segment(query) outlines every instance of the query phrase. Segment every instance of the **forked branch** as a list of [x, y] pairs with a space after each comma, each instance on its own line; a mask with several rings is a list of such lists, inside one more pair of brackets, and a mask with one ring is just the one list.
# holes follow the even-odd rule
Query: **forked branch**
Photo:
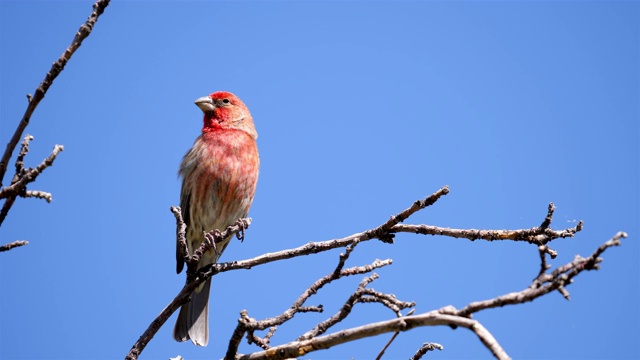
[[[493, 335], [477, 320], [471, 319], [472, 315], [486, 309], [508, 305], [513, 305], [531, 301], [569, 284], [574, 277], [586, 270], [598, 270], [598, 265], [602, 260], [599, 256], [608, 248], [620, 245], [620, 239], [626, 237], [626, 233], [620, 232], [603, 244], [592, 254], [588, 257], [584, 258], [578, 256], [571, 262], [560, 266], [550, 273], [539, 277], [534, 280], [531, 286], [521, 291], [504, 295], [491, 299], [472, 303], [459, 310], [449, 306], [417, 315], [410, 315], [339, 331], [322, 336], [301, 337], [294, 341], [281, 345], [272, 347], [264, 351], [260, 351], [245, 355], [238, 354], [234, 358], [244, 360], [283, 359], [299, 357], [318, 350], [328, 349], [341, 344], [386, 333], [408, 331], [416, 327], [431, 326], [448, 326], [454, 328], [461, 327], [466, 328], [474, 332], [478, 338], [497, 359], [509, 359], [507, 352], [503, 349]], [[425, 343], [412, 358], [419, 359], [427, 350], [442, 349], [442, 345], [437, 344]]]
[[[179, 208], [171, 207], [176, 218], [178, 243], [188, 267], [193, 267], [193, 275], [189, 276], [187, 283], [176, 297], [152, 323], [127, 355], [127, 359], [136, 359], [140, 353], [169, 316], [188, 300], [190, 295], [197, 286], [218, 273], [241, 269], [247, 269], [273, 262], [345, 247], [345, 252], [341, 254], [333, 271], [310, 285], [288, 309], [276, 316], [262, 320], [250, 318], [247, 310], [243, 310], [230, 339], [225, 359], [281, 359], [300, 356], [316, 350], [325, 349], [347, 342], [384, 333], [394, 333], [394, 337], [385, 346], [380, 356], [398, 334], [416, 327], [444, 325], [454, 328], [461, 327], [471, 330], [494, 356], [501, 359], [508, 358], [507, 353], [489, 331], [479, 321], [472, 319], [472, 315], [486, 309], [528, 302], [556, 290], [568, 298], [566, 287], [582, 270], [596, 270], [602, 260], [599, 256], [609, 247], [619, 245], [624, 233], [620, 233], [597, 249], [592, 255], [586, 258], [578, 257], [571, 262], [549, 272], [548, 255], [553, 259], [558, 254], [548, 246], [555, 239], [573, 236], [582, 229], [582, 221], [572, 228], [554, 230], [550, 228], [555, 208], [551, 203], [546, 215], [540, 226], [527, 229], [498, 230], [453, 229], [421, 224], [400, 224], [414, 213], [433, 204], [442, 196], [449, 192], [448, 187], [443, 187], [425, 199], [417, 201], [409, 208], [393, 216], [378, 227], [342, 238], [319, 242], [312, 242], [299, 247], [266, 254], [244, 260], [213, 264], [196, 269], [198, 257], [224, 239], [238, 232], [242, 233], [250, 224], [250, 219], [241, 219], [223, 231], [214, 230], [206, 234], [206, 241], [190, 255], [186, 244], [185, 227]], [[309, 312], [322, 312], [326, 309], [321, 305], [306, 305], [308, 299], [326, 285], [346, 276], [365, 274], [392, 263], [391, 259], [374, 261], [367, 265], [346, 267], [346, 262], [356, 247], [363, 242], [374, 239], [392, 243], [397, 232], [412, 232], [418, 234], [441, 235], [472, 240], [504, 240], [519, 241], [535, 244], [541, 264], [536, 277], [530, 286], [521, 291], [502, 295], [492, 299], [474, 302], [459, 310], [451, 306], [415, 315], [412, 310], [404, 316], [400, 310], [413, 307], [415, 303], [400, 301], [392, 295], [374, 290], [367, 286], [379, 276], [375, 274], [366, 277], [335, 314], [322, 321], [296, 339], [281, 345], [271, 346], [278, 327], [284, 324], [298, 314]], [[396, 318], [323, 335], [349, 315], [354, 304], [371, 302], [379, 303], [393, 311]], [[261, 349], [257, 352], [245, 355], [237, 353], [240, 343], [245, 336], [249, 344], [255, 344]], [[425, 343], [413, 356], [417, 359], [427, 351], [443, 347], [438, 344]], [[255, 332], [268, 329], [267, 333], [262, 337]]]
[[[99, 17], [108, 5], [110, 0], [97, 0], [93, 6], [93, 11], [85, 23], [81, 25], [73, 40], [69, 46], [52, 66], [44, 79], [36, 89], [34, 95], [27, 94], [28, 103], [24, 114], [6, 147], [0, 159], [0, 199], [5, 199], [0, 210], [0, 225], [3, 223], [18, 196], [25, 198], [32, 197], [46, 200], [51, 203], [52, 195], [47, 192], [36, 190], [27, 190], [27, 184], [34, 182], [44, 169], [52, 165], [59, 152], [63, 150], [62, 145], [56, 145], [50, 155], [40, 164], [35, 168], [25, 168], [24, 159], [29, 150], [29, 142], [34, 138], [30, 135], [25, 136], [15, 163], [16, 172], [9, 186], [3, 186], [9, 162], [30, 120], [33, 113], [55, 79], [63, 70], [65, 66], [75, 52], [89, 35]], [[25, 245], [27, 242], [16, 242], [0, 247], [1, 251], [6, 251], [15, 247]]]
[[5, 150], [0, 161], [0, 186], [2, 185], [9, 161], [24, 131], [29, 123], [31, 117], [36, 108], [57, 76], [62, 72], [65, 66], [75, 52], [81, 45], [84, 39], [88, 37], [99, 17], [108, 5], [111, 0], [98, 0], [93, 5], [93, 11], [85, 23], [81, 25], [70, 45], [56, 61], [52, 64], [51, 68], [35, 91], [34, 95], [27, 95], [28, 105], [23, 116]]
[[[189, 276], [185, 285], [172, 301], [160, 313], [152, 322], [127, 354], [126, 359], [137, 359], [139, 355], [156, 333], [176, 310], [181, 306], [189, 301], [190, 296], [199, 285], [208, 279], [211, 275], [205, 276], [202, 271], [197, 271], [193, 276]], [[247, 229], [251, 223], [251, 218], [237, 220], [233, 225], [226, 228], [224, 231], [214, 230], [208, 233], [199, 250], [209, 248], [222, 241], [226, 238], [243, 231]], [[177, 224], [177, 237], [180, 242], [185, 236], [185, 227], [178, 207], [171, 207], [172, 212], [176, 218]], [[187, 263], [189, 264], [195, 261], [191, 257], [187, 257]], [[183, 252], [188, 253], [185, 241]]]

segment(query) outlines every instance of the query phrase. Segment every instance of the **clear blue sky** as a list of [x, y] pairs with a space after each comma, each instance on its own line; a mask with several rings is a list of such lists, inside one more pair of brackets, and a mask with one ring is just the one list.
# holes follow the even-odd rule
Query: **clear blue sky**
[[[152, 320], [181, 288], [185, 274], [175, 275], [174, 220], [168, 208], [179, 203], [178, 163], [201, 129], [201, 113], [192, 101], [217, 90], [229, 90], [241, 97], [252, 111], [258, 131], [262, 165], [257, 194], [250, 215], [255, 220], [244, 241], [231, 243], [221, 260], [231, 261], [366, 230], [448, 183], [451, 193], [407, 222], [464, 228], [527, 228], [541, 224], [550, 200], [557, 205], [554, 228], [572, 227], [582, 218], [586, 228], [574, 239], [557, 240], [552, 247], [560, 252], [554, 267], [589, 253], [621, 229], [630, 234], [621, 247], [606, 251], [601, 271], [581, 274], [570, 287], [570, 303], [557, 292], [527, 304], [482, 312], [476, 316], [514, 358], [640, 358], [639, 184], [640, 6], [638, 2], [168, 2], [113, 2], [37, 109], [26, 132], [35, 136], [27, 162], [34, 167], [58, 142], [66, 148], [31, 188], [53, 192], [53, 203], [20, 198], [0, 230], [0, 243], [26, 238], [31, 244], [0, 255], [0, 359], [121, 359]], [[540, 266], [535, 246], [522, 243], [491, 243], [436, 237], [399, 235], [395, 245], [362, 243], [347, 265], [362, 265], [378, 258], [395, 260], [371, 286], [417, 304], [418, 312], [490, 298], [527, 287]], [[1, 1], [0, 6], [0, 143], [4, 147], [26, 107], [25, 94], [32, 93], [90, 13], [91, 1]], [[306, 287], [334, 268], [340, 250], [216, 277], [212, 287], [211, 342], [205, 349], [170, 339], [175, 315], [150, 343], [142, 358], [163, 360], [180, 354], [188, 359], [221, 358], [241, 309], [258, 319], [283, 312]], [[446, 350], [429, 354], [430, 359], [491, 357], [469, 330], [426, 327], [401, 335], [389, 349], [387, 359], [408, 358], [424, 341], [439, 342]], [[276, 332], [273, 343], [288, 342], [337, 310], [362, 278], [357, 276], [324, 289], [308, 303], [325, 305], [326, 314], [302, 314]], [[304, 357], [370, 359], [377, 354], [389, 337], [385, 335]], [[359, 305], [340, 329], [394, 316], [377, 304]], [[241, 351], [256, 349], [243, 344]]]

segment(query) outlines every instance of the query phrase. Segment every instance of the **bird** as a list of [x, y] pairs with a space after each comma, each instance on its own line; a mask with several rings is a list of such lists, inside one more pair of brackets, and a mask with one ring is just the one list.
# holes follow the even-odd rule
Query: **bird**
[[[184, 155], [179, 168], [179, 175], [182, 179], [180, 198], [181, 213], [186, 225], [186, 237], [189, 254], [193, 253], [204, 240], [204, 233], [217, 229], [221, 231], [241, 218], [246, 217], [253, 202], [258, 179], [260, 162], [256, 140], [258, 136], [251, 114], [243, 101], [231, 92], [218, 91], [199, 98], [194, 102], [204, 113], [202, 131], [189, 151]], [[189, 302], [182, 305], [173, 332], [174, 339], [180, 342], [191, 340], [196, 346], [206, 346], [209, 341], [209, 329], [208, 320], [211, 279], [209, 279], [193, 291]], [[230, 236], [203, 255], [198, 264], [198, 268], [217, 262], [232, 236]], [[179, 243], [176, 247], [176, 273], [180, 273], [184, 266], [184, 258]]]

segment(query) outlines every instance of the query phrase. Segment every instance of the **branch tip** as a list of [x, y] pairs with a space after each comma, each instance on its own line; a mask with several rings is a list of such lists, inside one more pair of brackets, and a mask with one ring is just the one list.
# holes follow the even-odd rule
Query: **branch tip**
[[558, 288], [558, 292], [560, 292], [560, 293], [566, 300], [570, 301], [570, 293], [563, 286], [559, 286]]
[[435, 350], [443, 350], [444, 348], [442, 345], [437, 343], [425, 342], [416, 352], [410, 359], [411, 360], [418, 360], [422, 358], [427, 352]]
[[3, 252], [8, 251], [14, 248], [23, 246], [28, 244], [28, 241], [22, 240], [18, 240], [13, 242], [0, 246], [0, 252]]
[[545, 229], [549, 227], [552, 221], [553, 216], [555, 209], [554, 203], [550, 202], [548, 206], [548, 209], [547, 214], [540, 226], [540, 228]]

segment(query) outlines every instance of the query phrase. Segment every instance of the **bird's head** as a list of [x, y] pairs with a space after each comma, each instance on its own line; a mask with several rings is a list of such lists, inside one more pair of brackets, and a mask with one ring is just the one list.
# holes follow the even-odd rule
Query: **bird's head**
[[230, 92], [220, 91], [197, 99], [194, 103], [204, 112], [204, 123], [202, 131], [207, 132], [215, 131], [221, 129], [236, 129], [244, 131], [254, 138], [258, 137], [251, 114], [245, 104], [236, 96]]

